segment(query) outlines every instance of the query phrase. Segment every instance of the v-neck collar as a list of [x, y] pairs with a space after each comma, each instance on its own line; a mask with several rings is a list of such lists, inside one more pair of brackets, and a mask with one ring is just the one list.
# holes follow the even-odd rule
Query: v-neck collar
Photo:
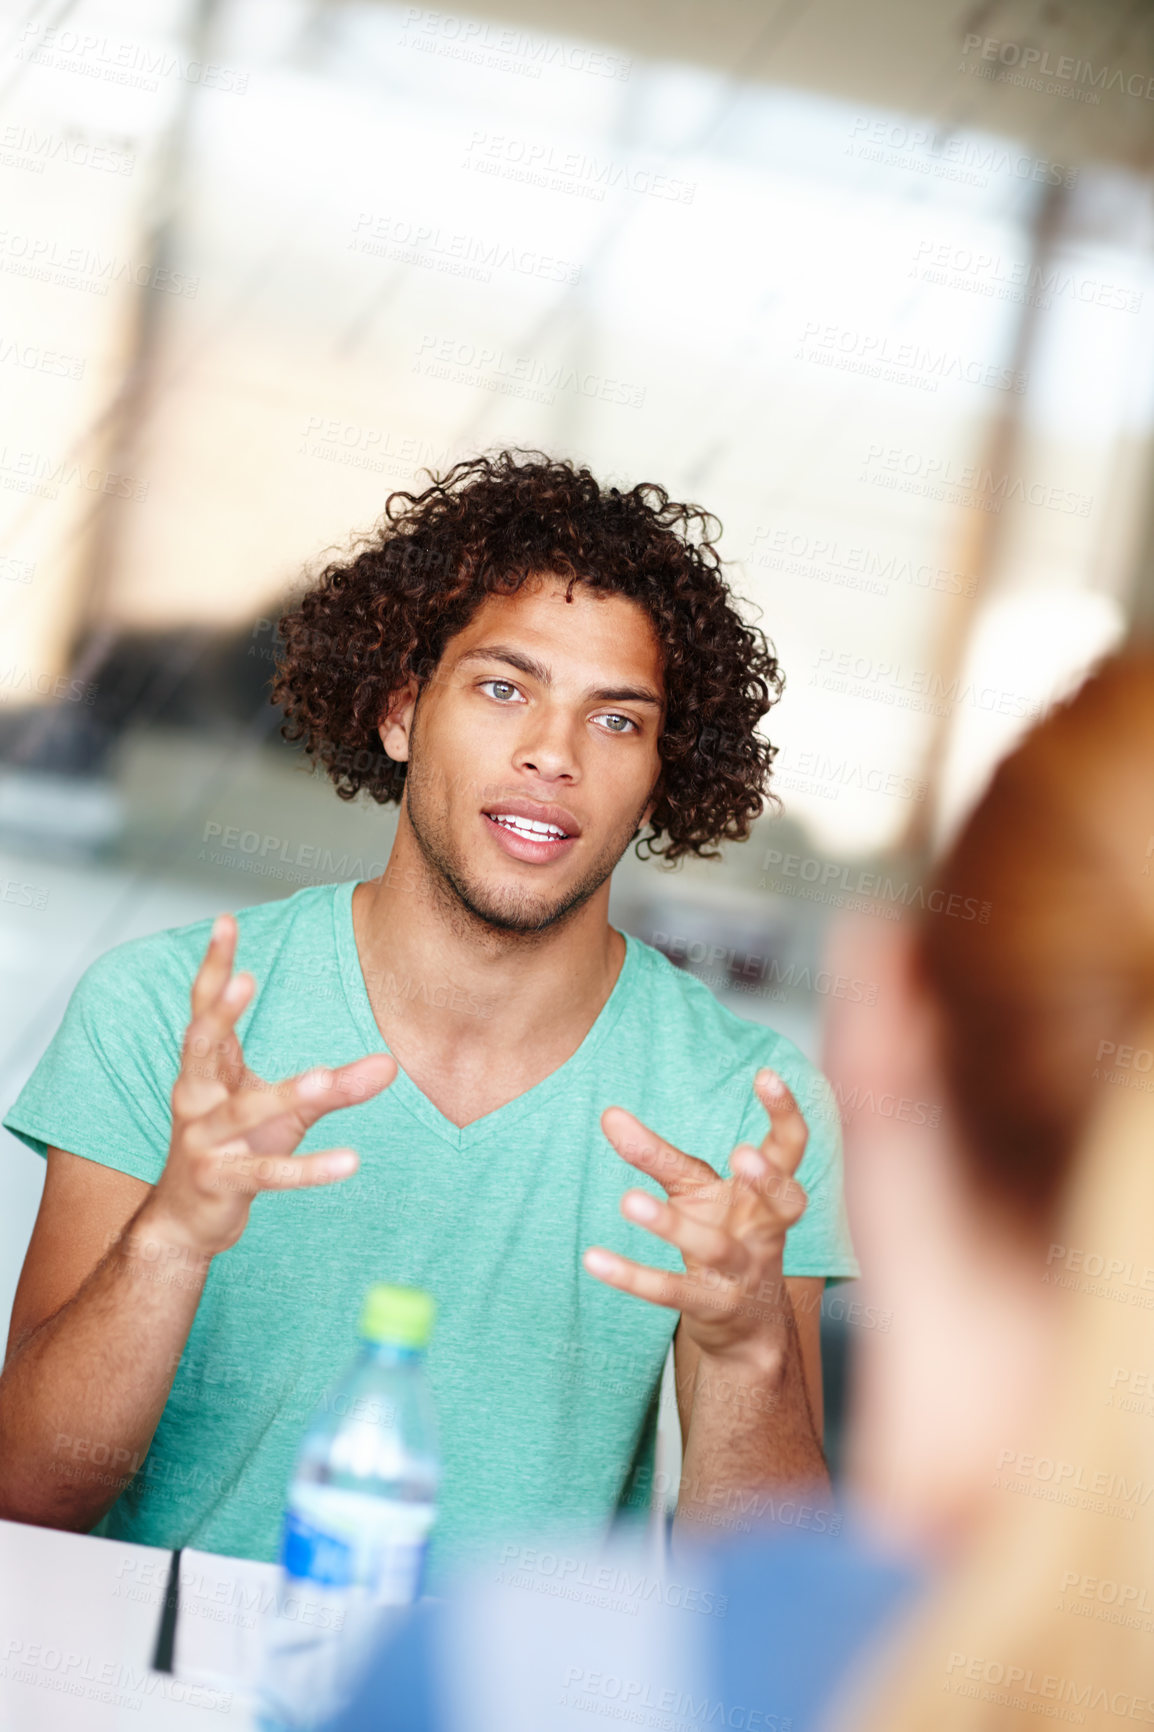
[[[512, 1127], [528, 1114], [548, 1104], [551, 1098], [570, 1085], [577, 1074], [586, 1068], [622, 1014], [639, 962], [638, 944], [625, 933], [626, 954], [612, 990], [578, 1048], [553, 1072], [512, 1100], [463, 1127], [455, 1125], [429, 1100], [401, 1067], [387, 1094], [450, 1147], [460, 1152]], [[352, 915], [352, 899], [357, 880], [333, 886], [333, 923], [335, 944], [346, 1003], [367, 1053], [388, 1049], [374, 1017], [358, 951]]]

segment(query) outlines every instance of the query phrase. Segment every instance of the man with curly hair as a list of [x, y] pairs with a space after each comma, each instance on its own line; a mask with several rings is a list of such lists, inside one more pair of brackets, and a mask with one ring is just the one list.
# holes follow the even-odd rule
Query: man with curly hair
[[346, 797], [400, 806], [389, 866], [373, 881], [331, 885], [117, 947], [87, 970], [56, 1037], [5, 1123], [48, 1161], [46, 1187], [15, 1304], [11, 1352], [0, 1388], [0, 1516], [271, 1560], [295, 1452], [308, 1415], [350, 1353], [361, 1292], [375, 1279], [429, 1288], [439, 1307], [430, 1363], [445, 1465], [432, 1574], [501, 1540], [565, 1523], [596, 1531], [651, 1498], [656, 1395], [671, 1339], [684, 1444], [679, 1522], [730, 1527], [752, 1491], [790, 1520], [828, 1526], [817, 1308], [825, 1279], [856, 1273], [842, 1220], [837, 1116], [824, 1081], [790, 1041], [735, 1016], [655, 950], [609, 925], [609, 876], [631, 842], [671, 861], [744, 838], [764, 803], [773, 749], [756, 730], [782, 685], [770, 647], [736, 610], [720, 570], [713, 520], [652, 485], [607, 489], [573, 463], [509, 452], [460, 464], [420, 495], [393, 494], [378, 532], [326, 571], [282, 621], [283, 656], [274, 687], [287, 727]]

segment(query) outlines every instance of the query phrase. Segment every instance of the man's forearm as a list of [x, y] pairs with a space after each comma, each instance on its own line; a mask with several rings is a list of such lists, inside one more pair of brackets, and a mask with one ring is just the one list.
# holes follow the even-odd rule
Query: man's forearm
[[675, 1526], [684, 1533], [746, 1531], [759, 1514], [769, 1514], [764, 1495], [778, 1490], [804, 1491], [811, 1506], [826, 1510], [832, 1502], [828, 1471], [809, 1405], [798, 1332], [788, 1294], [783, 1291], [778, 1326], [742, 1359], [715, 1359], [703, 1352], [692, 1366], [692, 1389], [679, 1391], [681, 1407], [690, 1413]]
[[0, 1517], [79, 1531], [89, 1530], [117, 1498], [143, 1462], [164, 1406], [199, 1302], [210, 1259], [179, 1248], [150, 1217], [148, 1199], [73, 1297], [11, 1349], [0, 1380]]

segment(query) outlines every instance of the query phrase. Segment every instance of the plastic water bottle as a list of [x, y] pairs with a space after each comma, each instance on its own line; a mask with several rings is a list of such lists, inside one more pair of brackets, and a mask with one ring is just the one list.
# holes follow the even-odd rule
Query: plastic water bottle
[[434, 1316], [433, 1300], [421, 1290], [378, 1284], [368, 1290], [359, 1324], [360, 1348], [350, 1367], [325, 1395], [310, 1424], [299, 1453], [285, 1516], [277, 1610], [268, 1630], [258, 1712], [264, 1732], [304, 1732], [335, 1713], [351, 1693], [376, 1644], [400, 1610], [418, 1598], [439, 1475], [434, 1411], [423, 1364]]

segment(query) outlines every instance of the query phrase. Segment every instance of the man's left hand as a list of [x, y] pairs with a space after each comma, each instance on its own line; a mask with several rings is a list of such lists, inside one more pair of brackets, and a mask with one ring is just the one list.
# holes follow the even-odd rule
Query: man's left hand
[[794, 1177], [805, 1150], [809, 1131], [795, 1099], [774, 1071], [762, 1069], [754, 1079], [754, 1088], [770, 1119], [770, 1127], [759, 1148], [739, 1143], [730, 1160], [732, 1177], [724, 1181], [710, 1165], [666, 1142], [623, 1108], [608, 1108], [600, 1119], [606, 1136], [623, 1160], [656, 1180], [667, 1193], [667, 1203], [638, 1188], [625, 1193], [621, 1206], [624, 1216], [679, 1249], [685, 1273], [673, 1273], [643, 1265], [600, 1248], [587, 1249], [583, 1261], [588, 1272], [607, 1284], [681, 1313], [681, 1330], [709, 1357], [760, 1365], [784, 1348], [790, 1315], [782, 1268], [786, 1231], [803, 1216], [807, 1196]]

